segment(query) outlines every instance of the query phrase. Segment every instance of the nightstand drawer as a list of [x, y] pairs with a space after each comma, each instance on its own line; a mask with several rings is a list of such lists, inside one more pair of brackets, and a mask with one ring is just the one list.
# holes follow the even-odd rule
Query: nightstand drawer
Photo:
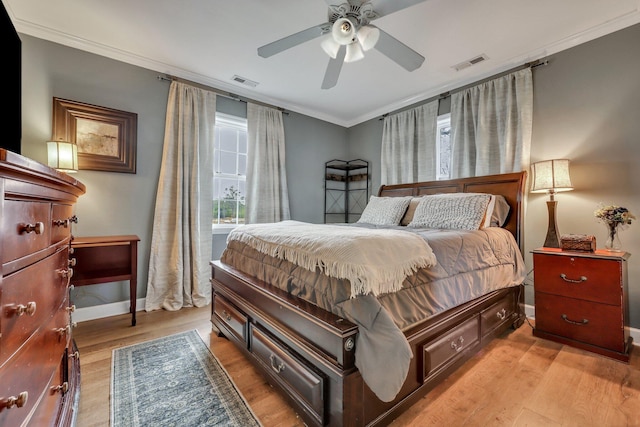
[[536, 320], [536, 329], [549, 333], [612, 350], [621, 353], [625, 351], [625, 339], [623, 323], [623, 313], [621, 307], [568, 298], [559, 296], [536, 292], [535, 298]]
[[541, 292], [597, 302], [605, 304], [620, 305], [622, 292], [621, 271], [621, 262], [617, 260], [607, 260], [584, 257], [563, 256], [534, 253], [535, 288], [536, 292]]

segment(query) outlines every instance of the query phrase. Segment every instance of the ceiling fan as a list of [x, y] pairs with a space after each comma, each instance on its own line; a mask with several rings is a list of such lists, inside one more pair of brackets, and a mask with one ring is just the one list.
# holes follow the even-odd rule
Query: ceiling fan
[[[303, 43], [321, 36], [325, 37], [321, 44], [322, 48], [330, 57], [321, 88], [330, 89], [336, 85], [343, 63], [356, 61], [364, 57], [364, 51], [374, 48], [407, 70], [412, 71], [420, 67], [425, 58], [415, 51], [379, 28], [370, 24], [371, 21], [427, 0], [347, 0], [349, 1], [338, 5], [329, 4], [328, 21], [280, 39], [258, 48], [258, 55], [266, 58]], [[326, 0], [328, 4], [334, 0]]]

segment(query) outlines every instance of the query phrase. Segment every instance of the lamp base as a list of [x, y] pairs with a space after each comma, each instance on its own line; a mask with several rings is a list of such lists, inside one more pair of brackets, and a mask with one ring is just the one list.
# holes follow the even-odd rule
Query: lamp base
[[548, 213], [549, 218], [548, 227], [546, 238], [543, 246], [551, 248], [560, 248], [560, 238], [557, 225], [556, 218], [556, 213], [557, 201], [547, 201]]

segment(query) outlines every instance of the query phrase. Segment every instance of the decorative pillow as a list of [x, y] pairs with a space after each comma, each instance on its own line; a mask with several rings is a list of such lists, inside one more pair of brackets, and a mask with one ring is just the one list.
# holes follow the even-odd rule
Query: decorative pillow
[[506, 221], [508, 217], [510, 210], [510, 206], [506, 200], [504, 196], [498, 195], [495, 198], [495, 205], [491, 214], [490, 222], [489, 226], [496, 227], [502, 227]]
[[411, 227], [420, 227], [446, 229], [452, 229], [475, 230], [479, 229], [483, 224], [489, 203], [491, 199], [491, 194], [463, 193], [457, 193], [455, 194], [441, 194], [425, 196], [417, 207], [412, 222], [408, 225]]
[[365, 208], [360, 218], [357, 222], [360, 223], [366, 223], [378, 225], [398, 225], [404, 214], [412, 198], [411, 196], [399, 197], [383, 197], [371, 196], [369, 202]]

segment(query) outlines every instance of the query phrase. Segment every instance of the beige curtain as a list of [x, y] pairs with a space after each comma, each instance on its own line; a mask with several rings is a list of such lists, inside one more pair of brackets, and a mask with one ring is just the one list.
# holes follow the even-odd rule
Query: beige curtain
[[381, 184], [394, 184], [432, 180], [436, 179], [436, 139], [438, 104], [437, 100], [412, 109], [387, 116], [384, 120], [381, 155]]
[[452, 178], [514, 172], [528, 169], [529, 165], [532, 126], [533, 88], [531, 69], [527, 68], [453, 94], [451, 98], [452, 158]]
[[290, 212], [285, 163], [285, 139], [282, 112], [276, 109], [249, 103], [247, 103], [247, 112], [248, 144], [246, 185], [247, 189], [245, 221], [249, 223], [264, 223], [277, 222], [290, 219]]
[[183, 307], [204, 306], [211, 302], [210, 267], [212, 240], [212, 217], [213, 141], [216, 105], [215, 93], [173, 81], [170, 88], [167, 107], [163, 153], [155, 206], [145, 310], [149, 311], [158, 309], [177, 310]]

